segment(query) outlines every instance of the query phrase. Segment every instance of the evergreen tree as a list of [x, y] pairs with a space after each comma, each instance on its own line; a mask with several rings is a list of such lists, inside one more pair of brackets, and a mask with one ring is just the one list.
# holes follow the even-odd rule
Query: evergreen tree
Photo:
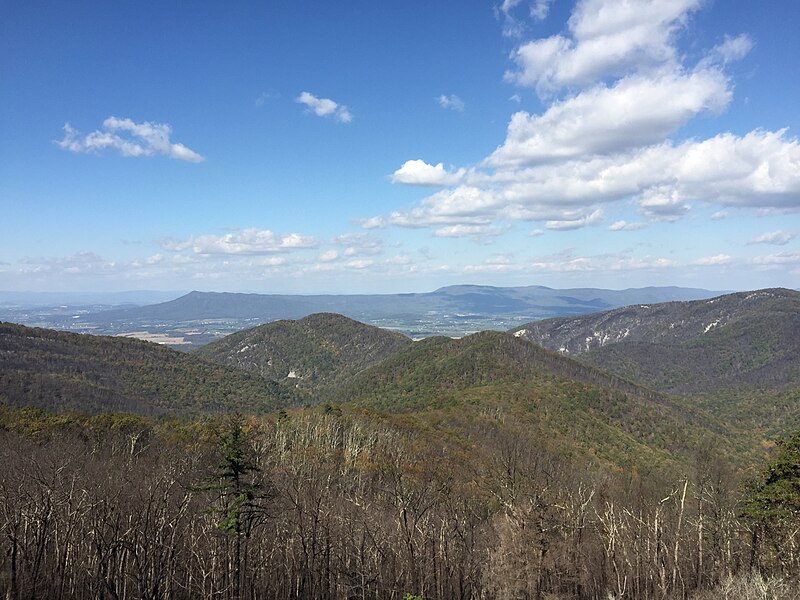
[[[237, 600], [241, 597], [242, 579], [246, 562], [246, 541], [258, 525], [262, 524], [269, 515], [268, 502], [272, 495], [271, 491], [262, 479], [260, 470], [250, 458], [247, 445], [247, 437], [244, 427], [244, 417], [240, 414], [235, 414], [228, 419], [223, 430], [219, 434], [219, 445], [220, 461], [213, 476], [199, 489], [214, 492], [216, 496], [208, 511], [218, 515], [217, 527], [221, 531], [231, 537], [234, 545], [233, 570], [232, 576], [233, 598]], [[243, 557], [243, 542], [245, 553]]]
[[[755, 567], [759, 566], [760, 536], [769, 541], [776, 554], [778, 561], [785, 566], [787, 562], [782, 546], [788, 545], [791, 550], [796, 542], [794, 538], [800, 529], [800, 430], [793, 435], [778, 441], [778, 455], [763, 472], [760, 480], [749, 493], [744, 505], [744, 514], [753, 524], [753, 532], [751, 566]], [[790, 552], [788, 562], [797, 562], [792, 559], [795, 552]]]

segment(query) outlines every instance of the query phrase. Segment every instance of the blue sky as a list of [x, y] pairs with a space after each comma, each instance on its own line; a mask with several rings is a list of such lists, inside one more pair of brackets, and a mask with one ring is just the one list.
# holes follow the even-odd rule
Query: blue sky
[[0, 2], [0, 289], [35, 291], [203, 290], [310, 293], [427, 291], [452, 283], [615, 288], [678, 285], [724, 290], [800, 285], [800, 80], [798, 76], [800, 4], [795, 1], [613, 0], [507, 0], [500, 2], [319, 3], [315, 2]]

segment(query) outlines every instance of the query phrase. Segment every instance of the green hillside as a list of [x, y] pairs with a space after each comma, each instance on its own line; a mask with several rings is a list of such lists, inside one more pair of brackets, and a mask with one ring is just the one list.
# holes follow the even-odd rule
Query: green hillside
[[324, 385], [343, 380], [380, 361], [411, 344], [411, 340], [400, 334], [361, 323], [337, 314], [319, 313], [297, 320], [277, 321], [230, 335], [211, 343], [196, 351], [197, 355], [256, 374], [268, 380], [283, 381], [302, 390], [312, 390]]
[[440, 420], [459, 430], [479, 415], [496, 411], [546, 437], [566, 455], [578, 454], [596, 459], [605, 465], [651, 467], [668, 465], [692, 455], [701, 439], [712, 440], [731, 451], [736, 443], [718, 421], [687, 403], [636, 386], [627, 381], [543, 349], [517, 337], [496, 332], [484, 332], [461, 339], [433, 338], [418, 342], [361, 373], [329, 393], [335, 401], [396, 413], [404, 413], [419, 426]]
[[0, 322], [0, 401], [11, 406], [32, 406], [61, 412], [74, 411], [97, 413], [122, 411], [147, 415], [171, 414], [188, 416], [211, 412], [242, 410], [255, 413], [275, 410], [291, 402], [295, 392], [274, 382], [268, 382], [240, 370], [215, 363], [151, 343], [129, 338], [81, 335]]
[[782, 288], [730, 294], [707, 300], [634, 306], [572, 318], [549, 319], [520, 326], [514, 330], [515, 334], [535, 343], [570, 356], [579, 356], [582, 361], [619, 374], [669, 393], [683, 394], [717, 392], [724, 390], [789, 390], [800, 383], [800, 293]]
[[797, 400], [800, 389], [800, 293], [783, 288], [731, 294], [708, 300], [635, 306], [580, 317], [548, 320], [527, 324], [515, 330], [515, 334], [546, 347], [559, 350], [585, 363], [666, 393], [683, 396], [743, 432], [755, 430], [764, 436], [783, 435], [800, 426], [800, 404]]

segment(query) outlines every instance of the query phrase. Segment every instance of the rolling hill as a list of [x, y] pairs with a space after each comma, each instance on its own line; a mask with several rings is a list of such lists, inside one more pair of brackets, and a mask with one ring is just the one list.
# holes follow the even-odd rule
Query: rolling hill
[[299, 389], [310, 390], [345, 379], [401, 350], [412, 343], [410, 339], [398, 333], [364, 324], [337, 314], [322, 313], [308, 316], [299, 320], [281, 320], [232, 334], [198, 349], [195, 354], [222, 364], [233, 366], [258, 375], [268, 380], [283, 381], [296, 385]]
[[31, 406], [59, 412], [128, 412], [146, 415], [198, 416], [202, 414], [238, 410], [257, 413], [272, 411], [294, 402], [294, 390], [242, 371], [151, 343], [129, 338], [81, 335], [0, 322], [0, 401], [12, 407]]
[[413, 419], [437, 419], [469, 430], [469, 421], [493, 411], [549, 440], [567, 455], [591, 456], [606, 464], [666, 465], [691, 456], [701, 439], [714, 439], [721, 449], [729, 444], [728, 431], [717, 420], [690, 404], [637, 386], [623, 379], [558, 355], [512, 335], [498, 332], [482, 332], [462, 339], [432, 338], [414, 343], [328, 392], [334, 401], [394, 413], [406, 413]]

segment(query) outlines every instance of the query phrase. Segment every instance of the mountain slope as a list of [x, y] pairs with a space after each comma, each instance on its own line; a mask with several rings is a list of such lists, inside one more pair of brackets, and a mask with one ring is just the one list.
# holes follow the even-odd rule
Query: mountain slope
[[701, 438], [715, 439], [721, 447], [727, 445], [726, 432], [715, 419], [683, 402], [638, 387], [622, 379], [561, 356], [511, 335], [495, 332], [484, 332], [461, 339], [431, 338], [418, 342], [357, 375], [350, 381], [330, 392], [333, 400], [391, 412], [403, 412], [412, 415], [429, 415], [438, 410], [441, 419], [463, 419], [464, 411], [477, 414], [499, 410], [552, 440], [568, 455], [578, 452], [618, 466], [623, 464], [662, 465], [692, 454]]
[[52, 410], [96, 413], [124, 411], [147, 415], [197, 415], [203, 413], [236, 410], [255, 412], [271, 411], [292, 402], [294, 394], [291, 390], [241, 371], [154, 344], [128, 338], [81, 335], [0, 322], [0, 401], [13, 406], [32, 406]]
[[718, 391], [722, 389], [790, 389], [800, 384], [800, 293], [783, 289], [769, 289], [752, 292], [729, 294], [708, 300], [633, 306], [580, 317], [553, 319], [526, 324], [514, 330], [514, 334], [550, 349], [572, 356], [580, 355], [582, 361], [647, 384], [670, 393], [690, 393]]
[[286, 320], [274, 322], [232, 334], [199, 349], [195, 353], [216, 362], [240, 368], [270, 380], [291, 382], [301, 389], [309, 390], [347, 378], [376, 363], [411, 344], [411, 340], [400, 334], [361, 323], [337, 314], [320, 313], [295, 321]]

